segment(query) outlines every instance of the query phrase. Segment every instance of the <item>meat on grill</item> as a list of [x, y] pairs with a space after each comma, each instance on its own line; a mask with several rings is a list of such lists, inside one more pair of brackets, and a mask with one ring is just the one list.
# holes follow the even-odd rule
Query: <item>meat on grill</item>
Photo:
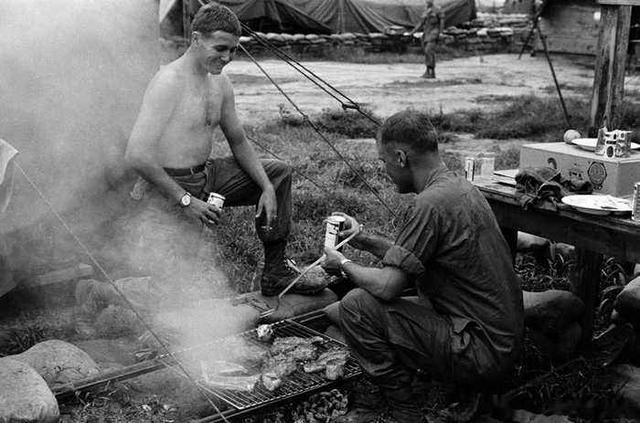
[[317, 336], [308, 338], [304, 338], [294, 336], [288, 337], [276, 338], [271, 346], [270, 351], [272, 355], [285, 354], [299, 347], [304, 346], [312, 346], [316, 343], [324, 343], [324, 338]]
[[336, 380], [344, 375], [344, 367], [348, 359], [349, 355], [348, 351], [338, 348], [333, 348], [321, 354], [318, 359], [304, 364], [303, 368], [306, 373], [312, 373], [324, 371], [327, 378], [331, 380]]
[[206, 384], [213, 387], [237, 391], [252, 391], [260, 376], [259, 374], [252, 374], [245, 368], [235, 363], [220, 361], [215, 361], [209, 362], [201, 361], [202, 377]]
[[240, 363], [249, 367], [258, 367], [266, 360], [269, 355], [268, 349], [242, 339], [236, 338], [227, 338], [220, 346], [213, 351], [213, 356], [231, 362]]
[[284, 378], [285, 378], [297, 370], [297, 365], [296, 361], [292, 356], [280, 355], [270, 357], [263, 366], [261, 379], [264, 385], [269, 391], [273, 391], [279, 387], [282, 383]]

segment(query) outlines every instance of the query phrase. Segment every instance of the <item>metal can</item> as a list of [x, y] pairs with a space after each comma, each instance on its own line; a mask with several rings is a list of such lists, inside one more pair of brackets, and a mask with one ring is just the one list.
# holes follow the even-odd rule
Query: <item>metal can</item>
[[632, 220], [640, 222], [640, 182], [636, 182], [634, 185], [634, 191], [632, 201]]
[[475, 158], [471, 157], [466, 157], [465, 160], [465, 166], [464, 170], [465, 172], [465, 176], [468, 181], [472, 181], [474, 180], [475, 172]]
[[343, 228], [346, 221], [345, 217], [339, 216], [329, 216], [326, 220], [326, 226], [324, 246], [331, 248], [335, 248], [338, 243], [338, 234]]
[[219, 194], [215, 193], [210, 193], [207, 202], [209, 204], [214, 205], [221, 209], [222, 209], [223, 205], [224, 205], [225, 197]]

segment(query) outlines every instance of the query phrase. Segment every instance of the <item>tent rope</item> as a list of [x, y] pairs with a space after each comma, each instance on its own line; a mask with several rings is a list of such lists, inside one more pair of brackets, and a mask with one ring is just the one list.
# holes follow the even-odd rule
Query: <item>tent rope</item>
[[380, 195], [376, 189], [372, 187], [370, 183], [366, 179], [321, 131], [320, 129], [309, 117], [291, 98], [267, 72], [249, 52], [239, 43], [240, 48], [254, 63], [259, 69], [276, 88], [294, 108], [319, 136], [332, 150], [364, 184], [385, 208], [395, 217], [396, 213]]
[[122, 291], [115, 283], [113, 279], [93, 255], [87, 246], [79, 238], [62, 217], [55, 209], [52, 204], [38, 187], [34, 181], [20, 165], [16, 160], [15, 164], [27, 181], [47, 207], [53, 215], [72, 238], [99, 272], [121, 298], [126, 306], [131, 310], [143, 326], [166, 353], [165, 356], [169, 356], [175, 361], [176, 365], [186, 377], [196, 388], [203, 397], [215, 410], [221, 417], [224, 422], [229, 423], [228, 419], [223, 415], [221, 411], [215, 404], [186, 368], [146, 321]]
[[[381, 126], [380, 122], [368, 113], [363, 110], [359, 104], [328, 82], [281, 49], [273, 44], [265, 38], [254, 31], [245, 24], [241, 23], [244, 30], [251, 35], [261, 44], [319, 88], [340, 103], [343, 110], [351, 109], [355, 110], [375, 124]], [[339, 96], [343, 97], [347, 103], [338, 97]]]
[[[320, 184], [316, 181], [301, 171], [294, 167], [292, 167], [292, 171], [296, 173], [311, 183], [322, 191], [328, 194], [332, 193], [328, 188]], [[283, 159], [263, 144], [256, 139], [246, 134], [247, 139], [248, 139], [277, 160], [284, 161]]]

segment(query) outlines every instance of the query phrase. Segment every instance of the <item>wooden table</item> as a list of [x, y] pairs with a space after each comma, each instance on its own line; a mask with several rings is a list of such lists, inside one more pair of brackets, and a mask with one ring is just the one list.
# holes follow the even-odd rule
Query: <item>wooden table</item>
[[514, 187], [501, 184], [491, 179], [473, 181], [485, 196], [492, 208], [507, 240], [515, 255], [515, 249], [518, 230], [556, 241], [574, 245], [576, 249], [577, 260], [575, 268], [569, 276], [574, 292], [584, 301], [586, 308], [582, 322], [583, 340], [588, 342], [592, 336], [594, 315], [599, 293], [600, 268], [603, 255], [614, 256], [627, 262], [640, 263], [640, 222], [633, 221], [628, 217], [597, 216], [578, 212], [563, 204], [557, 211], [550, 206], [534, 207], [524, 210], [516, 199]]

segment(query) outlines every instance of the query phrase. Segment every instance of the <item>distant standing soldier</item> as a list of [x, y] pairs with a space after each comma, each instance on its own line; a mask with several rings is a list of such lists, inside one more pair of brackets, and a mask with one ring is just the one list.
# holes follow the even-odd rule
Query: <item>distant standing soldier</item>
[[435, 71], [436, 57], [435, 55], [437, 42], [444, 29], [444, 15], [441, 9], [434, 5], [434, 0], [426, 0], [425, 5], [425, 10], [418, 25], [409, 33], [412, 35], [422, 27], [424, 27], [422, 39], [422, 45], [425, 58], [426, 71], [421, 77], [431, 79], [435, 78]]

